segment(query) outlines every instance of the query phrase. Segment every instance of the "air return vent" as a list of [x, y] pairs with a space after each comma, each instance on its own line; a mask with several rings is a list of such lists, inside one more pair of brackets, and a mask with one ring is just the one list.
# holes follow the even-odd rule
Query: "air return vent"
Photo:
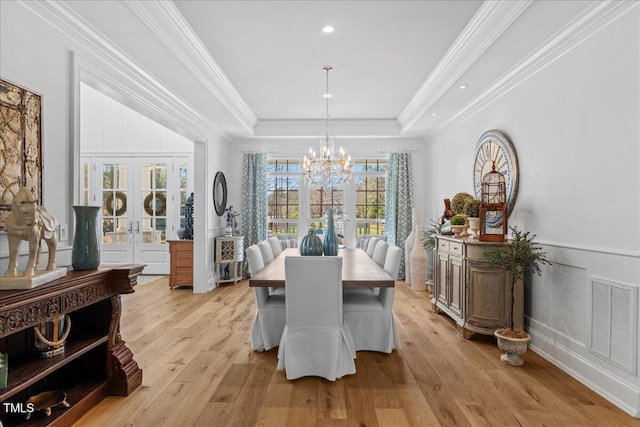
[[637, 306], [637, 288], [594, 277], [591, 277], [591, 326], [590, 330], [591, 338], [590, 351], [626, 371], [635, 375], [636, 371]]

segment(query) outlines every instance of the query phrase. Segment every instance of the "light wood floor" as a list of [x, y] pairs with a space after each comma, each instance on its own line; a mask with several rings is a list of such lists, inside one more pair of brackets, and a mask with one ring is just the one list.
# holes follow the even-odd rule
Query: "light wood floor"
[[357, 373], [334, 382], [312, 377], [287, 382], [283, 371], [276, 371], [277, 349], [261, 353], [250, 350], [250, 332], [255, 310], [254, 296], [246, 281], [224, 286], [204, 295], [194, 295], [189, 288], [169, 290], [167, 278], [136, 288], [136, 294], [123, 296], [122, 334], [143, 371], [143, 385], [126, 398], [108, 397], [76, 424], [82, 426], [294, 426], [497, 426], [640, 426], [640, 421], [629, 416], [531, 351], [526, 352], [524, 367], [517, 368], [502, 364], [493, 338], [480, 336], [465, 340], [457, 335], [455, 325], [447, 316], [433, 314], [427, 293], [415, 293], [403, 282], [398, 282], [394, 304], [401, 347], [390, 355], [358, 351], [356, 362]]

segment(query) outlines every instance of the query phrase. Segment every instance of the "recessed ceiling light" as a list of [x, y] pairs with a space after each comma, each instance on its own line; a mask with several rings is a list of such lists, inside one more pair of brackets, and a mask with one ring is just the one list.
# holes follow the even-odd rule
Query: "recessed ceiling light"
[[431, 113], [432, 116], [436, 116], [439, 114], [436, 112]]
[[332, 96], [331, 94], [327, 93], [322, 96], [326, 98], [331, 98]]
[[469, 87], [469, 85], [465, 84], [461, 85], [458, 87], [461, 89], [465, 89]]
[[323, 26], [322, 31], [325, 33], [330, 33], [334, 32], [335, 28], [329, 25], [324, 27]]

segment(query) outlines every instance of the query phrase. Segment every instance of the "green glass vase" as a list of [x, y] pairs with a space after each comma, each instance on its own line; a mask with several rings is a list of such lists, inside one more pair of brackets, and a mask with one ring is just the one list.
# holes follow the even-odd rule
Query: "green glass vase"
[[97, 218], [100, 207], [96, 206], [73, 206], [74, 211], [76, 218], [75, 231], [72, 250], [72, 266], [74, 270], [87, 270], [96, 269], [100, 263], [100, 242], [97, 225]]
[[334, 225], [333, 209], [329, 207], [328, 212], [327, 230], [323, 244], [323, 251], [325, 256], [337, 256], [338, 252], [338, 240]]
[[310, 228], [308, 234], [305, 236], [303, 238], [300, 245], [300, 252], [302, 256], [323, 256], [323, 243], [321, 239], [317, 236], [315, 229]]

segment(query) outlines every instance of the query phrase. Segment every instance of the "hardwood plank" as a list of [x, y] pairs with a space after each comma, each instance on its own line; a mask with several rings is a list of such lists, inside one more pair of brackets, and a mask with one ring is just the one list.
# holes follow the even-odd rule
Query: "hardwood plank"
[[455, 323], [449, 317], [433, 313], [428, 292], [414, 292], [402, 281], [397, 281], [394, 303], [397, 330], [402, 346], [391, 353], [359, 352], [356, 361], [357, 373], [333, 382], [314, 377], [288, 381], [283, 371], [277, 371], [277, 348], [264, 352], [252, 352], [249, 343], [252, 323], [256, 310], [253, 292], [247, 280], [200, 295], [180, 289], [169, 290], [165, 279], [137, 287], [134, 294], [124, 296], [121, 332], [144, 372], [143, 385], [126, 398], [107, 397], [74, 425], [83, 426], [169, 425], [192, 426], [346, 426], [542, 426], [640, 426], [640, 420], [631, 417], [530, 350], [525, 355], [525, 364], [518, 368], [501, 364], [494, 338], [480, 335], [467, 340], [458, 335]]
[[411, 425], [406, 415], [402, 409], [376, 409], [375, 411], [377, 420], [381, 426], [407, 427]]
[[345, 386], [343, 381], [335, 381], [333, 382], [320, 380], [318, 387], [318, 418], [324, 424], [330, 421], [347, 420], [347, 405], [345, 391]]
[[228, 419], [233, 409], [234, 402], [210, 402], [205, 405], [205, 407], [199, 415], [194, 425], [199, 426], [221, 426], [226, 425]]

